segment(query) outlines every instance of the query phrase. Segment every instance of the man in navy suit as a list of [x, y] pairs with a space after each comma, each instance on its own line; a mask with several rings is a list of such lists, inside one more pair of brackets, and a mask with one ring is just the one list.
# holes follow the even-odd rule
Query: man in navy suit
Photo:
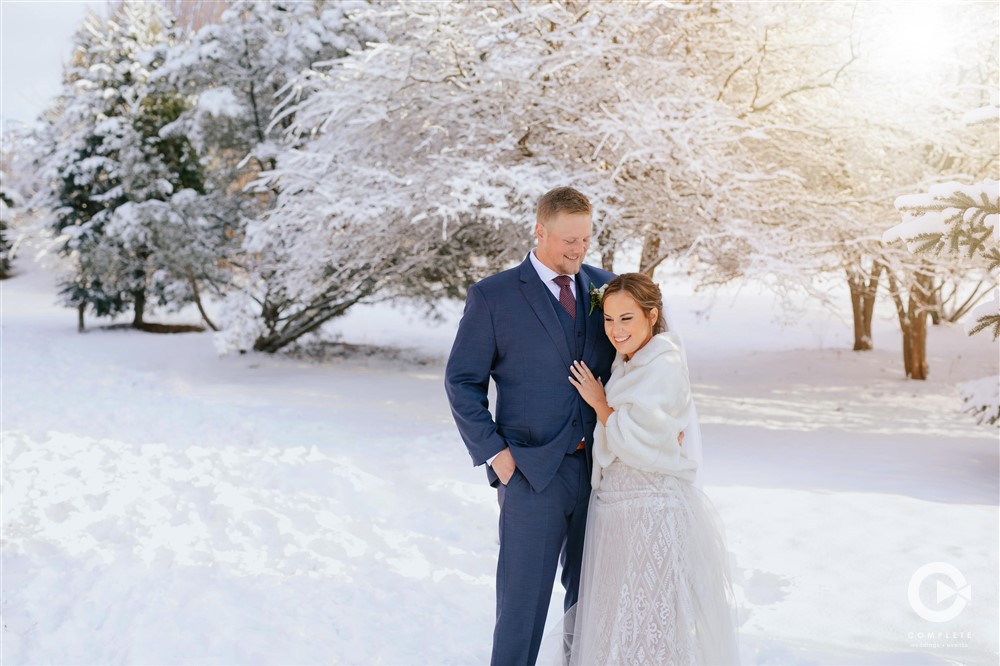
[[[615, 275], [583, 263], [592, 237], [592, 209], [585, 195], [570, 187], [559, 187], [545, 194], [538, 202], [535, 228], [537, 245], [519, 266], [484, 279], [469, 289], [465, 309], [446, 368], [446, 388], [455, 420], [475, 466], [485, 464], [490, 484], [497, 488], [500, 508], [496, 619], [491, 663], [495, 666], [532, 665], [537, 659], [557, 566], [561, 562], [566, 609], [576, 603], [590, 489], [590, 459], [596, 416], [568, 379], [573, 361], [580, 360], [606, 383], [615, 353], [604, 332], [602, 309], [591, 307], [591, 292], [606, 284]], [[496, 385], [495, 419], [489, 411], [488, 389], [491, 377]]]

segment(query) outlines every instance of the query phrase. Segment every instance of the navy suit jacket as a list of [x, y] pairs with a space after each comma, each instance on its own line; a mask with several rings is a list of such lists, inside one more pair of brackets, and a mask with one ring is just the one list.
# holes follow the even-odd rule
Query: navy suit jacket
[[[574, 358], [555, 309], [559, 305], [526, 257], [521, 265], [482, 280], [469, 289], [465, 309], [447, 365], [445, 383], [454, 419], [476, 467], [509, 446], [518, 468], [537, 492], [543, 490], [554, 476], [566, 453], [579, 441], [578, 415], [583, 413], [583, 428], [589, 455], [597, 416], [568, 380]], [[611, 273], [585, 264], [580, 272], [585, 308], [576, 315], [587, 317], [582, 360], [594, 374], [607, 383], [615, 351], [604, 333], [603, 312], [598, 307], [588, 316], [591, 288], [600, 288], [615, 276]], [[495, 420], [489, 411], [488, 390], [490, 377], [497, 385]], [[488, 465], [487, 472], [491, 486], [499, 483], [496, 475]]]

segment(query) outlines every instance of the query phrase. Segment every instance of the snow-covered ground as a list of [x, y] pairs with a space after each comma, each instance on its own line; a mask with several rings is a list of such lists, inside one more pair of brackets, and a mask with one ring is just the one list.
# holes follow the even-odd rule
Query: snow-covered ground
[[[497, 506], [482, 470], [473, 469], [450, 418], [442, 386], [443, 364], [461, 307], [456, 303], [437, 324], [386, 306], [360, 308], [329, 328], [347, 344], [277, 356], [215, 356], [210, 334], [162, 335], [95, 328], [77, 335], [74, 312], [55, 306], [52, 276], [21, 259], [22, 274], [2, 283], [2, 664], [480, 664], [488, 662], [493, 618]], [[968, 340], [958, 326], [933, 328], [930, 334], [931, 377], [924, 383], [902, 379], [898, 332], [892, 320], [877, 321], [874, 352], [852, 353], [844, 313], [809, 305], [793, 327], [773, 322], [771, 298], [751, 288], [724, 292], [707, 318], [695, 315], [706, 302], [673, 277], [668, 282], [673, 315], [686, 339], [705, 436], [705, 488], [725, 521], [741, 605], [742, 656], [744, 664], [997, 664], [998, 651], [998, 434], [961, 414], [957, 382], [997, 372], [997, 345], [983, 335]], [[918, 568], [933, 561], [955, 566], [970, 584], [968, 606], [953, 620], [935, 624], [916, 615], [908, 600], [908, 582]], [[939, 575], [919, 588], [925, 606], [944, 609], [956, 600]]]

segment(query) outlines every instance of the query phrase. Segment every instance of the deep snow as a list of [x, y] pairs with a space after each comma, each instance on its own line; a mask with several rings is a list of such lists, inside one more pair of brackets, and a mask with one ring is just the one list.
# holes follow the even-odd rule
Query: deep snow
[[[74, 312], [54, 306], [53, 276], [21, 258], [21, 274], [0, 284], [2, 295], [2, 663], [7, 664], [475, 664], [488, 662], [492, 625], [497, 506], [482, 470], [472, 468], [450, 417], [442, 386], [443, 364], [462, 305], [452, 304], [440, 323], [427, 322], [407, 308], [361, 307], [327, 329], [350, 345], [310, 346], [297, 354], [216, 357], [210, 333], [164, 336], [96, 328], [77, 335]], [[998, 659], [998, 434], [961, 414], [957, 383], [997, 372], [997, 346], [984, 335], [967, 339], [959, 326], [933, 328], [930, 335], [931, 379], [922, 383], [902, 379], [898, 332], [890, 318], [877, 321], [874, 352], [851, 353], [845, 312], [808, 304], [793, 326], [776, 323], [771, 298], [751, 287], [723, 291], [708, 317], [698, 316], [708, 297], [692, 293], [681, 276], [666, 280], [673, 315], [686, 340], [705, 437], [705, 488], [725, 522], [741, 605], [742, 656], [745, 664], [996, 664]], [[956, 566], [971, 585], [971, 602], [956, 619], [939, 624], [920, 619], [907, 602], [908, 579], [922, 564], [940, 561]]]

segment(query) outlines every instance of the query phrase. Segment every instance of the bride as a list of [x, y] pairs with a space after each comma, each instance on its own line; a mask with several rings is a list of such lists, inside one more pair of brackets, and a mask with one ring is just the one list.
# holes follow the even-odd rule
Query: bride
[[573, 364], [571, 381], [599, 416], [593, 451], [592, 494], [587, 526], [579, 602], [564, 621], [572, 636], [566, 643], [569, 663], [589, 666], [599, 664], [736, 664], [738, 656], [728, 561], [721, 525], [708, 499], [695, 485], [699, 455], [682, 441], [692, 408], [687, 366], [680, 336], [666, 330], [660, 288], [642, 273], [620, 275], [607, 285], [602, 301], [606, 333], [618, 352], [606, 388], [580, 363]]

